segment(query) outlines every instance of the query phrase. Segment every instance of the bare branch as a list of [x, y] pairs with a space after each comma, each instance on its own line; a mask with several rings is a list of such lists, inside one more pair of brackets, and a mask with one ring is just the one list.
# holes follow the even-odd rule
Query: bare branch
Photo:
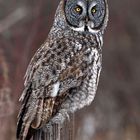
[[0, 22], [0, 33], [2, 33], [6, 30], [10, 28], [10, 27], [14, 25], [18, 22], [24, 18], [28, 15], [28, 11], [27, 8], [21, 7], [19, 8], [17, 8], [13, 13], [9, 14], [6, 18], [1, 21]]

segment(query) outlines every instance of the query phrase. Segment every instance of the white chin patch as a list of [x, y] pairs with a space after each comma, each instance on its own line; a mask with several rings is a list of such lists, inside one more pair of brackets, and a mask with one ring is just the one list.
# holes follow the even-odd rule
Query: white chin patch
[[85, 26], [84, 26], [77, 28], [73, 27], [71, 28], [75, 31], [77, 31], [80, 32], [78, 31], [83, 32], [85, 27]]
[[100, 32], [98, 31], [100, 30], [95, 30], [89, 27], [90, 26], [86, 27], [89, 29], [87, 30], [85, 30], [85, 26], [83, 26], [78, 28], [72, 27], [72, 28], [74, 31], [83, 32], [87, 31], [93, 34]]
[[101, 30], [94, 30], [88, 26], [88, 30], [89, 32], [94, 34], [99, 32]]

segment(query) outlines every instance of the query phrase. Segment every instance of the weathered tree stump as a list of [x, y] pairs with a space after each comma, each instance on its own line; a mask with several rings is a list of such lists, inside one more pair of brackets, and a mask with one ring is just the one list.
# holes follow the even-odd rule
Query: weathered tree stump
[[67, 118], [62, 126], [56, 125], [58, 124], [53, 124], [50, 126], [46, 126], [42, 129], [38, 130], [34, 136], [33, 135], [33, 140], [74, 140], [74, 122], [75, 124], [74, 119], [74, 114], [70, 114], [70, 119], [68, 120]]

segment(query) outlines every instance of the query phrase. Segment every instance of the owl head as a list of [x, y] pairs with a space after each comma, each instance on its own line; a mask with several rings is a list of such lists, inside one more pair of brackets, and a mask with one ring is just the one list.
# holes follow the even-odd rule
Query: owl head
[[64, 1], [63, 10], [64, 8], [64, 13], [66, 21], [70, 28], [76, 31], [87, 32], [95, 33], [96, 32], [100, 31], [101, 29], [105, 29], [107, 23], [108, 17], [108, 6], [106, 0], [62, 0]]

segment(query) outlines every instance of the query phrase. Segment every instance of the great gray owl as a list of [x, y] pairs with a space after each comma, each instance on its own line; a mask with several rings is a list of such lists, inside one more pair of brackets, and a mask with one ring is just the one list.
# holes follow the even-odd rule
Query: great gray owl
[[50, 122], [57, 123], [63, 123], [63, 121], [67, 115], [90, 104], [93, 100], [97, 89], [98, 82], [101, 69], [103, 37], [104, 31], [107, 25], [108, 17], [108, 6], [106, 0], [61, 0], [61, 1], [56, 12], [55, 19], [53, 25], [46, 41], [38, 50], [35, 54], [30, 63], [27, 70], [25, 77], [25, 88], [20, 99], [22, 102], [22, 107], [19, 114], [18, 118], [17, 135], [17, 139], [21, 140], [30, 139], [26, 137], [32, 133], [30, 132], [33, 128], [35, 130], [42, 127], [46, 124]]

